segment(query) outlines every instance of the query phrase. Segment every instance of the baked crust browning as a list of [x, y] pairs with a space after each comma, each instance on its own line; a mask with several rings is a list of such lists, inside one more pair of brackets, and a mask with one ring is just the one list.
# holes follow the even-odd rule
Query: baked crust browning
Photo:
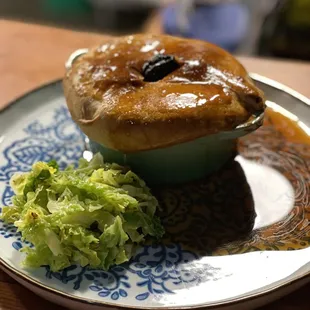
[[[141, 35], [109, 38], [98, 47], [79, 57], [67, 72], [63, 82], [67, 104], [73, 119], [89, 138], [110, 148], [127, 153], [160, 148], [188, 141], [217, 132], [231, 130], [248, 120], [254, 113], [265, 109], [263, 92], [256, 87], [245, 69], [232, 55], [218, 47], [206, 42], [163, 35]], [[143, 67], [156, 56], [161, 54], [173, 56], [178, 65], [174, 70], [157, 81], [151, 82], [145, 78]]]

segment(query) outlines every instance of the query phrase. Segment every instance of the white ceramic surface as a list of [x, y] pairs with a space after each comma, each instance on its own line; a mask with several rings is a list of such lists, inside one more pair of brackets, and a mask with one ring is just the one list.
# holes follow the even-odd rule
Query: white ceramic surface
[[[184, 249], [178, 244], [147, 246], [141, 250], [129, 264], [113, 268], [107, 272], [77, 267], [58, 273], [52, 273], [45, 267], [34, 270], [23, 269], [20, 265], [23, 256], [18, 250], [26, 244], [20, 240], [20, 236], [13, 227], [0, 222], [0, 256], [1, 268], [22, 284], [44, 298], [74, 309], [99, 308], [112, 306], [145, 309], [215, 307], [229, 309], [251, 309], [275, 299], [305, 283], [310, 272], [310, 248], [293, 251], [258, 251], [233, 255], [215, 256], [202, 256]], [[75, 161], [82, 155], [84, 147], [84, 137], [73, 123], [66, 108], [60, 83], [56, 82], [41, 88], [24, 96], [0, 113], [0, 194], [1, 204], [9, 204], [12, 193], [7, 182], [15, 171], [27, 171], [34, 161], [56, 159], [64, 166]], [[294, 190], [290, 182], [276, 170], [263, 163], [257, 163], [239, 156], [237, 160], [244, 170], [254, 196], [256, 216], [254, 228], [265, 227], [280, 220], [290, 212], [294, 204]], [[300, 95], [286, 93], [284, 87], [254, 74], [253, 78], [261, 81], [260, 85], [265, 91], [269, 100], [297, 115], [306, 128], [310, 121], [309, 100]], [[266, 178], [267, 173], [275, 187], [258, 188], [255, 183], [256, 179]], [[275, 201], [272, 206], [265, 202]]]

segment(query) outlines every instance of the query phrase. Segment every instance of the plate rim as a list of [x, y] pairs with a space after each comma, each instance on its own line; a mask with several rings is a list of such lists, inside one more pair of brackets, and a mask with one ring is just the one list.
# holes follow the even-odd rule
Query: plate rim
[[[42, 283], [21, 271], [7, 262], [0, 256], [0, 266], [1, 270], [7, 273], [11, 273], [16, 277], [24, 281], [40, 290], [53, 294], [61, 298], [67, 299], [72, 301], [95, 306], [103, 306], [111, 308], [136, 309], [145, 309], [149, 310], [160, 309], [174, 310], [181, 309], [199, 309], [203, 308], [208, 309], [217, 309], [220, 307], [232, 306], [240, 303], [249, 301], [270, 295], [278, 291], [309, 277], [310, 275], [310, 269], [302, 274], [292, 277], [288, 276], [284, 282], [275, 284], [275, 285], [270, 284], [269, 287], [253, 294], [250, 292], [239, 297], [235, 297], [222, 301], [217, 301], [206, 304], [191, 305], [185, 306], [155, 306], [151, 307], [147, 306], [131, 305], [126, 305], [118, 304], [107, 301], [100, 301], [67, 293], [55, 288], [53, 288]], [[256, 73], [249, 73], [250, 77], [254, 80], [282, 91], [297, 99], [308, 106], [310, 109], [310, 99], [286, 85], [264, 76]], [[14, 106], [27, 97], [35, 93], [53, 85], [62, 84], [62, 79], [57, 79], [42, 84], [38, 86], [10, 101], [4, 108], [0, 110], [0, 116]]]

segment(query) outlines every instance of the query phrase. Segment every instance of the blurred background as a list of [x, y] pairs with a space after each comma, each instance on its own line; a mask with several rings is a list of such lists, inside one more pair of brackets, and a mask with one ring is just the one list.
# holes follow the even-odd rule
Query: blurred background
[[48, 0], [0, 0], [0, 13], [1, 17], [43, 24], [84, 31], [104, 33], [119, 34], [142, 32], [165, 33], [210, 41], [235, 54], [251, 56], [259, 56], [310, 60], [310, 0], [188, 0]]

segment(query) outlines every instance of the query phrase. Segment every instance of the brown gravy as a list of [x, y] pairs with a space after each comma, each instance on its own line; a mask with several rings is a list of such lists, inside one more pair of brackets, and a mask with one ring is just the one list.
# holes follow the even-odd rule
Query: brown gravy
[[298, 121], [293, 120], [274, 110], [270, 108], [267, 108], [265, 113], [266, 115], [265, 123], [263, 124], [267, 125], [271, 122], [277, 131], [281, 132], [281, 134], [287, 138], [287, 140], [291, 142], [298, 143], [310, 144], [310, 137], [300, 126]]

